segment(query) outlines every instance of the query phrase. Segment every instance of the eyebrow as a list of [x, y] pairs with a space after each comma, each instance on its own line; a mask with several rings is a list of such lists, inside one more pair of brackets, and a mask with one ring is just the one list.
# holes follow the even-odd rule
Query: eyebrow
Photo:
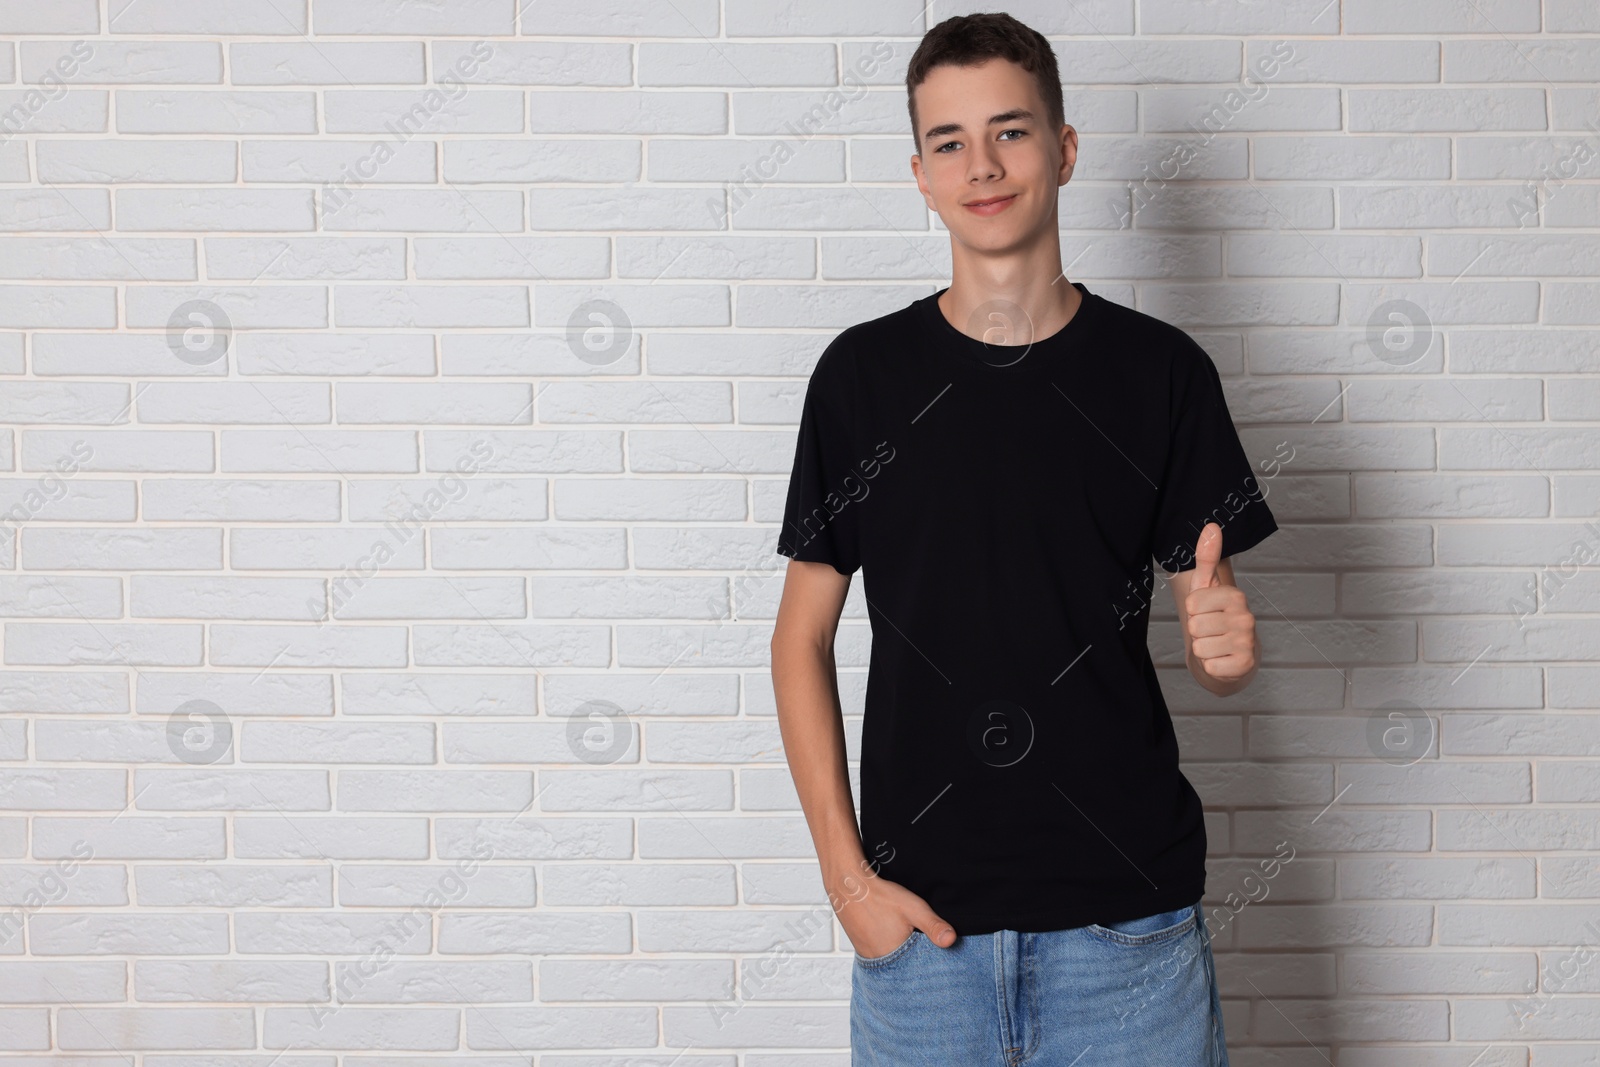
[[[1036, 117], [1031, 110], [1019, 107], [991, 116], [988, 122], [989, 126], [1019, 121], [1033, 121]], [[924, 135], [924, 141], [954, 133], [963, 132], [965, 128], [960, 123], [952, 122], [929, 128]]]

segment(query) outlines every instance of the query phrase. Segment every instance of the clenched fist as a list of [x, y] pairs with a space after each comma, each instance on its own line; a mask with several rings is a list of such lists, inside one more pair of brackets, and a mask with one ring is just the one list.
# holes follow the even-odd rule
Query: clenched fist
[[1196, 545], [1194, 574], [1185, 601], [1188, 634], [1193, 658], [1211, 678], [1228, 681], [1246, 677], [1256, 666], [1255, 619], [1248, 606], [1245, 594], [1236, 586], [1223, 583], [1217, 571], [1222, 555], [1222, 528], [1209, 522], [1202, 531]]

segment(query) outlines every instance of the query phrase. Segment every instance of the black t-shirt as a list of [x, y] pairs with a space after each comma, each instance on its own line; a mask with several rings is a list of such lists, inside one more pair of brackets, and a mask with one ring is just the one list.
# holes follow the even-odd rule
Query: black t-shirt
[[1103, 299], [1075, 282], [1084, 299], [1064, 329], [1029, 346], [992, 346], [962, 333], [943, 316], [935, 293], [893, 313], [846, 329], [827, 346], [810, 375], [777, 552], [862, 574], [873, 639], [862, 729], [860, 819], [866, 856], [878, 873], [922, 895], [959, 933], [1045, 931], [1138, 917], [1193, 904], [1204, 891], [1206, 839], [1200, 799], [1179, 769], [1176, 738], [1146, 644], [1154, 558], [1166, 571], [1192, 569], [1195, 541], [1208, 520], [1222, 526], [1225, 556], [1251, 548], [1278, 528], [1229, 417], [1216, 368], [1204, 351], [1178, 327]]

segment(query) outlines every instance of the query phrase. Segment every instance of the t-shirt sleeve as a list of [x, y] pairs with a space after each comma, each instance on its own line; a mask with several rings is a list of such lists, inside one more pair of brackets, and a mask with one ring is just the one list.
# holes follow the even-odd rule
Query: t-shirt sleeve
[[1227, 557], [1253, 547], [1279, 529], [1230, 417], [1215, 364], [1191, 339], [1178, 355], [1172, 382], [1172, 419], [1167, 466], [1161, 483], [1153, 541], [1155, 560], [1168, 572], [1193, 569], [1196, 541], [1207, 522], [1216, 522], [1222, 528], [1222, 556]]
[[828, 563], [841, 573], [849, 575], [860, 567], [859, 523], [860, 499], [865, 493], [865, 484], [857, 467], [850, 416], [852, 403], [841, 384], [833, 351], [826, 351], [811, 375], [803, 405], [782, 526], [778, 538], [777, 552], [796, 560]]

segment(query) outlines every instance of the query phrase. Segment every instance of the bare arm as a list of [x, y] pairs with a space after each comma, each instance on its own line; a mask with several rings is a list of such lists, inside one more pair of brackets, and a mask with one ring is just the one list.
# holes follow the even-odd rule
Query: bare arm
[[788, 763], [817, 851], [824, 881], [831, 896], [848, 874], [859, 873], [865, 857], [856, 821], [847, 768], [844, 733], [833, 648], [837, 625], [852, 578], [823, 562], [789, 561], [771, 645], [772, 674], [780, 728]]
[[833, 648], [837, 626], [851, 579], [825, 563], [790, 560], [771, 644], [772, 673], [780, 729], [789, 767], [814, 842], [828, 898], [854, 948], [866, 958], [887, 954], [920, 929], [940, 948], [953, 944], [957, 933], [916, 893], [878, 874], [866, 861], [849, 784], [844, 733]]

